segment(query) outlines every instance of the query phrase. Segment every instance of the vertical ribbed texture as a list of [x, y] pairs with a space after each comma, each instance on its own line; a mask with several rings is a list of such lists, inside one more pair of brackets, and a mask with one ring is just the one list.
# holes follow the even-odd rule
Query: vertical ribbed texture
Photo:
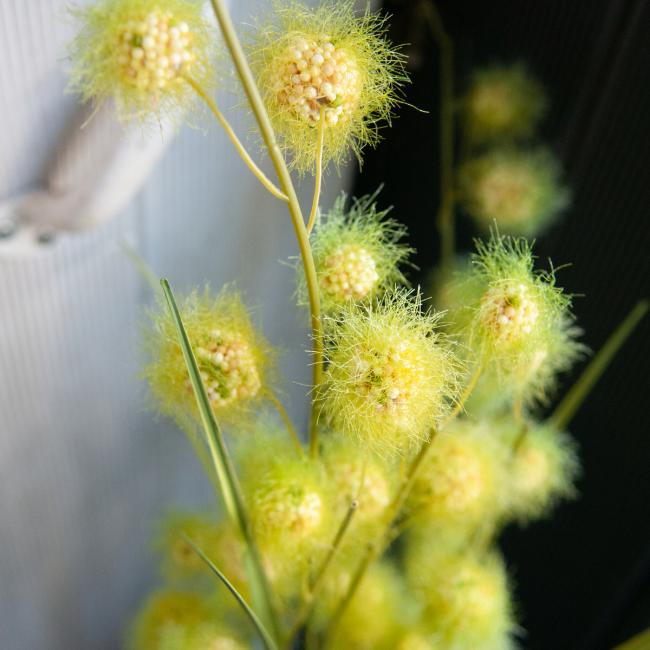
[[[137, 377], [140, 361], [137, 343], [141, 304], [150, 294], [119, 248], [123, 238], [133, 241], [158, 274], [167, 274], [178, 291], [207, 280], [215, 287], [238, 278], [272, 341], [286, 350], [282, 363], [292, 380], [308, 383], [306, 320], [292, 309], [293, 271], [277, 262], [297, 253], [286, 208], [263, 191], [236, 157], [224, 135], [210, 123], [206, 131], [183, 129], [135, 202], [117, 220], [92, 233], [63, 237], [30, 258], [13, 257], [0, 241], [0, 523], [0, 645], [3, 650], [82, 650], [119, 648], [125, 622], [155, 579], [148, 545], [155, 520], [171, 504], [211, 503], [208, 489], [185, 441], [168, 421], [157, 420], [144, 410], [144, 387]], [[0, 0], [0, 201], [39, 184], [74, 116], [76, 98], [65, 94], [65, 45], [71, 34], [63, 0]], [[305, 386], [284, 385], [300, 418], [304, 419]], [[239, 20], [250, 16], [257, 1], [236, 2], [235, 16]], [[245, 136], [251, 123], [242, 115], [232, 119], [238, 132]], [[340, 180], [332, 173], [324, 205], [340, 187]], [[306, 182], [303, 196], [308, 197], [311, 183]]]

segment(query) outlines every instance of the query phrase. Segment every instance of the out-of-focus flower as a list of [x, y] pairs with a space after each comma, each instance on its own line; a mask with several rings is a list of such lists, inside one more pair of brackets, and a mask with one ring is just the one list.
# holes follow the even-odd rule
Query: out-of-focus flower
[[316, 161], [319, 123], [323, 120], [324, 136], [324, 163], [345, 161], [351, 149], [358, 157], [364, 145], [377, 143], [378, 125], [389, 117], [398, 100], [397, 89], [404, 77], [403, 58], [385, 39], [384, 19], [368, 12], [357, 18], [351, 0], [327, 0], [313, 9], [293, 0], [276, 3], [272, 21], [257, 30], [250, 52], [250, 58], [270, 116], [283, 147], [291, 153], [293, 166], [300, 171], [312, 170]]
[[[228, 421], [239, 418], [250, 411], [250, 407], [261, 399], [264, 390], [269, 384], [269, 374], [274, 362], [274, 354], [269, 344], [253, 326], [249, 314], [238, 293], [226, 287], [214, 298], [207, 288], [202, 292], [195, 291], [179, 302], [179, 310], [197, 361], [210, 403], [218, 418]], [[164, 306], [151, 315], [151, 325], [144, 333], [144, 340], [150, 354], [151, 361], [144, 372], [160, 410], [177, 418], [182, 424], [189, 413], [196, 413], [195, 399], [173, 320]]]
[[500, 230], [508, 234], [515, 234], [528, 236], [537, 234], [557, 217], [568, 204], [568, 191], [561, 185], [559, 164], [551, 152], [544, 148], [528, 150], [495, 149], [466, 162], [461, 167], [459, 173], [459, 194], [463, 206], [483, 229], [488, 230], [496, 220]]
[[214, 36], [202, 14], [202, 3], [194, 0], [100, 0], [86, 8], [75, 11], [80, 23], [78, 35], [71, 45], [71, 56], [73, 63], [71, 78], [72, 87], [80, 92], [84, 99], [102, 102], [110, 97], [114, 98], [119, 116], [124, 119], [145, 117], [149, 115], [180, 114], [197, 97], [185, 78], [190, 77], [203, 88], [209, 88], [214, 82], [213, 56], [212, 52]]
[[336, 431], [356, 438], [361, 444], [379, 452], [405, 452], [426, 439], [430, 429], [446, 411], [455, 394], [457, 368], [450, 347], [436, 331], [438, 316], [431, 313], [422, 314], [420, 297], [405, 291], [396, 291], [386, 295], [375, 305], [349, 306], [340, 313], [330, 327], [326, 348], [328, 367], [320, 397], [324, 415]]
[[[374, 202], [375, 195], [355, 200], [349, 210], [345, 210], [346, 198], [344, 194], [338, 198], [333, 207], [318, 224], [312, 236], [312, 248], [320, 286], [323, 310], [331, 314], [350, 302], [357, 302], [374, 298], [396, 285], [405, 283], [405, 279], [397, 266], [405, 261], [411, 251], [406, 245], [398, 243], [405, 234], [405, 229], [397, 222], [386, 217], [388, 211], [378, 211]], [[299, 295], [302, 302], [306, 302], [303, 274], [300, 273]]]
[[529, 73], [524, 65], [519, 63], [512, 65], [494, 65], [476, 71], [472, 76], [468, 90], [462, 104], [462, 112], [464, 133], [470, 143], [481, 143], [496, 140], [525, 138], [532, 135], [546, 109], [547, 103], [543, 88]]

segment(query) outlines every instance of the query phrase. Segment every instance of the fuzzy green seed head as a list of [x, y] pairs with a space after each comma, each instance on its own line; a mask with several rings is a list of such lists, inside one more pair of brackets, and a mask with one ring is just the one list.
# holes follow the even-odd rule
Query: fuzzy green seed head
[[471, 551], [459, 553], [432, 550], [430, 544], [423, 544], [411, 549], [407, 558], [407, 571], [411, 585], [423, 602], [422, 624], [428, 628], [436, 647], [457, 650], [474, 650], [478, 648], [489, 650], [502, 650], [511, 647], [510, 635], [513, 630], [512, 609], [506, 573], [502, 562], [498, 555], [492, 553], [481, 555]]
[[547, 515], [560, 500], [576, 497], [575, 481], [579, 471], [579, 463], [574, 442], [568, 434], [556, 430], [548, 425], [537, 425], [529, 421], [526, 431], [522, 436], [522, 425], [508, 420], [499, 420], [493, 425], [502, 443], [511, 453], [504, 456], [505, 465], [504, 470], [505, 480], [501, 487], [502, 494], [501, 498], [504, 520], [515, 519], [521, 524]]
[[430, 313], [422, 313], [420, 296], [403, 291], [395, 291], [385, 296], [375, 305], [351, 306], [342, 311], [331, 325], [326, 347], [328, 367], [321, 397], [323, 411], [335, 430], [355, 438], [363, 445], [379, 452], [404, 452], [425, 438], [429, 430], [447, 409], [449, 397], [453, 397], [456, 384], [456, 366], [449, 348], [436, 330], [438, 317]]
[[488, 429], [481, 425], [467, 420], [457, 420], [437, 435], [423, 466], [416, 479], [409, 501], [409, 507], [420, 519], [447, 529], [459, 528], [470, 529], [491, 521], [497, 518], [497, 502], [501, 480], [501, 448], [494, 443]]
[[566, 369], [580, 354], [582, 347], [574, 339], [579, 334], [570, 311], [570, 298], [556, 286], [553, 272], [534, 272], [532, 250], [525, 240], [500, 236], [493, 232], [490, 241], [477, 243], [477, 253], [469, 270], [457, 275], [445, 292], [450, 298], [451, 308], [447, 316], [451, 331], [459, 337], [471, 358], [480, 360], [495, 389], [529, 402], [544, 398], [546, 392], [552, 388], [558, 372]]
[[72, 86], [82, 94], [84, 100], [91, 99], [100, 103], [110, 97], [114, 98], [120, 117], [126, 119], [131, 117], [142, 118], [152, 114], [173, 113], [188, 106], [194, 99], [194, 93], [184, 77], [191, 77], [203, 86], [210, 86], [213, 77], [211, 46], [213, 36], [201, 12], [201, 3], [190, 0], [101, 0], [91, 6], [76, 12], [81, 23], [80, 31], [71, 48], [71, 57], [73, 61]]
[[258, 430], [242, 441], [238, 454], [243, 493], [247, 504], [253, 532], [267, 561], [271, 581], [279, 584], [284, 582], [289, 573], [300, 572], [314, 555], [321, 552], [334, 536], [333, 521], [331, 514], [330, 495], [321, 463], [298, 452], [288, 439], [285, 431], [269, 429], [267, 425], [259, 425]]
[[324, 137], [324, 164], [332, 160], [339, 164], [347, 158], [350, 149], [358, 156], [363, 145], [376, 143], [378, 124], [386, 120], [397, 102], [396, 90], [403, 77], [403, 59], [385, 40], [384, 19], [368, 13], [357, 18], [351, 0], [337, 1], [327, 0], [313, 9], [293, 0], [275, 3], [274, 20], [257, 31], [250, 53], [251, 62], [273, 124], [282, 146], [292, 154], [293, 166], [301, 172], [313, 169], [316, 161], [319, 122], [323, 119]]
[[473, 217], [482, 229], [487, 230], [496, 222], [501, 230], [508, 234], [535, 235], [547, 226], [566, 208], [569, 198], [568, 191], [561, 185], [559, 164], [551, 152], [544, 148], [517, 150], [507, 148], [492, 150], [468, 161], [461, 166], [459, 173], [459, 194], [466, 211]]
[[152, 594], [142, 607], [131, 627], [127, 647], [131, 650], [160, 650], [163, 646], [164, 638], [180, 629], [192, 629], [209, 622], [216, 614], [206, 598], [194, 593], [181, 591], [162, 590]]
[[532, 135], [546, 110], [547, 103], [544, 91], [540, 84], [530, 76], [525, 66], [518, 64], [507, 66], [497, 65], [478, 70], [472, 77], [468, 91], [463, 102], [463, 126], [468, 139], [473, 145], [493, 141], [497, 139], [522, 139]]
[[396, 650], [437, 650], [437, 646], [429, 639], [430, 635], [414, 630], [406, 633], [396, 646]]
[[[321, 293], [323, 311], [327, 313], [335, 312], [350, 303], [368, 300], [379, 296], [388, 289], [407, 282], [397, 266], [408, 258], [411, 250], [398, 242], [405, 234], [405, 229], [396, 221], [386, 218], [388, 211], [378, 211], [374, 201], [376, 194], [354, 200], [350, 208], [346, 210], [346, 197], [343, 193], [336, 201], [332, 209], [318, 223], [312, 237], [312, 247]], [[299, 268], [298, 293], [300, 304], [306, 304], [307, 296], [304, 275]]]
[[175, 627], [166, 631], [163, 635], [157, 650], [245, 650], [250, 646], [242, 641], [237, 634], [225, 626], [212, 623], [207, 623], [192, 627]]
[[393, 650], [400, 635], [408, 601], [406, 590], [400, 575], [395, 567], [386, 560], [371, 567], [340, 620], [333, 638], [332, 647], [341, 648], [353, 648], [357, 650]]
[[[224, 288], [216, 297], [212, 297], [207, 289], [200, 293], [195, 291], [179, 303], [180, 312], [199, 367], [211, 406], [220, 420], [229, 421], [239, 418], [250, 411], [251, 406], [261, 399], [264, 388], [268, 385], [270, 369], [274, 363], [274, 355], [269, 345], [253, 326], [250, 316], [239, 295], [229, 288]], [[158, 406], [163, 412], [180, 419], [196, 412], [195, 399], [172, 318], [162, 304], [151, 316], [152, 325], [145, 333], [145, 342], [152, 360], [144, 370]]]

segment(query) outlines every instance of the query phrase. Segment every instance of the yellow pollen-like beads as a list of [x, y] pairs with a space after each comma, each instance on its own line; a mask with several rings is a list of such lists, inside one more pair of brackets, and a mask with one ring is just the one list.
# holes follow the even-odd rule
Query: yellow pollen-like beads
[[197, 358], [203, 379], [211, 405], [216, 408], [224, 406], [237, 399], [255, 397], [261, 388], [261, 380], [255, 358], [249, 345], [242, 337], [235, 333], [228, 333], [215, 330], [211, 334], [211, 338], [196, 349]]
[[480, 461], [471, 455], [464, 453], [462, 449], [452, 449], [445, 451], [444, 462], [430, 479], [429, 487], [433, 507], [440, 506], [445, 510], [452, 512], [462, 512], [473, 505], [481, 496], [484, 486], [484, 471]]
[[346, 244], [333, 251], [324, 261], [321, 277], [321, 288], [330, 296], [343, 302], [350, 299], [360, 300], [368, 296], [375, 287], [379, 279], [375, 260], [365, 248], [352, 244]]
[[538, 319], [539, 315], [537, 304], [530, 299], [527, 287], [523, 284], [499, 286], [488, 291], [482, 300], [484, 312], [484, 325], [498, 338], [506, 341], [519, 339], [531, 333]]
[[128, 22], [117, 43], [117, 60], [123, 71], [125, 80], [145, 92], [156, 92], [179, 80], [180, 76], [189, 69], [195, 60], [195, 56], [192, 51], [193, 36], [186, 22], [175, 23], [172, 13], [168, 11], [153, 10], [138, 20], [132, 20]]
[[370, 352], [357, 359], [356, 375], [358, 387], [377, 411], [386, 413], [392, 416], [398, 417], [407, 409], [413, 390], [413, 386], [417, 386], [420, 372], [420, 365], [412, 359], [408, 347], [405, 343], [399, 343], [390, 347], [387, 353], [381, 354]]
[[506, 222], [520, 222], [530, 217], [532, 211], [534, 198], [531, 188], [533, 182], [528, 171], [519, 166], [507, 165], [495, 165], [492, 169], [486, 172], [479, 181], [476, 190], [476, 199], [480, 205], [482, 213]]
[[337, 48], [329, 40], [326, 34], [316, 41], [298, 36], [287, 45], [284, 55], [278, 63], [278, 69], [272, 86], [280, 104], [286, 106], [299, 118], [309, 123], [319, 122], [322, 108], [327, 126], [334, 126], [353, 112], [357, 106], [361, 91], [361, 78], [356, 61], [347, 51]]

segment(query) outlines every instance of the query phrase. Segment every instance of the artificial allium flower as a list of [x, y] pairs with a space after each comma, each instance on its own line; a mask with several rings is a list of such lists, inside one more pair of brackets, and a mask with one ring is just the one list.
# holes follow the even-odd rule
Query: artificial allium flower
[[142, 607], [131, 627], [127, 647], [131, 650], [147, 650], [158, 649], [162, 647], [166, 636], [175, 629], [186, 629], [190, 630], [206, 624], [219, 617], [208, 597], [191, 592], [170, 590], [162, 590], [152, 594]]
[[430, 543], [409, 544], [406, 560], [409, 582], [423, 602], [422, 625], [427, 627], [436, 642], [435, 647], [452, 648], [456, 650], [500, 650], [511, 647], [510, 636], [513, 630], [512, 608], [506, 573], [500, 557], [494, 553], [479, 554], [468, 550], [463, 552], [447, 551], [443, 548], [432, 548]]
[[[345, 210], [346, 196], [342, 195], [338, 198], [333, 207], [317, 226], [312, 236], [312, 248], [320, 287], [323, 311], [332, 313], [350, 302], [357, 302], [373, 298], [398, 284], [407, 282], [397, 266], [406, 260], [411, 251], [406, 245], [398, 243], [405, 234], [405, 229], [397, 222], [386, 217], [388, 211], [377, 211], [374, 201], [376, 195], [368, 196], [355, 200], [349, 210]], [[304, 275], [301, 271], [299, 289], [301, 302], [306, 302], [304, 280]]]
[[569, 198], [568, 191], [561, 185], [559, 164], [550, 151], [544, 148], [520, 150], [506, 148], [492, 150], [464, 163], [459, 170], [459, 194], [465, 209], [483, 229], [488, 230], [496, 220], [500, 230], [508, 234], [533, 235], [538, 233], [558, 216], [568, 203]]
[[386, 509], [390, 503], [396, 487], [396, 468], [383, 458], [371, 453], [360, 454], [358, 447], [347, 436], [329, 434], [323, 441], [322, 457], [326, 469], [327, 479], [331, 486], [334, 500], [335, 516], [338, 521], [342, 521], [348, 510], [352, 501], [357, 501], [358, 505], [352, 521], [352, 532], [353, 543], [358, 544], [360, 531], [368, 532], [373, 531], [383, 522]]
[[438, 434], [413, 485], [408, 505], [412, 515], [423, 521], [444, 529], [474, 529], [484, 524], [490, 525], [496, 518], [503, 463], [501, 459], [502, 449], [494, 441], [490, 430], [482, 424], [466, 420], [456, 420]]
[[385, 39], [384, 19], [369, 13], [357, 18], [351, 0], [327, 0], [313, 9], [293, 0], [276, 3], [273, 22], [259, 29], [250, 53], [250, 58], [270, 116], [282, 146], [291, 153], [293, 166], [300, 171], [310, 171], [316, 163], [319, 121], [323, 120], [324, 136], [324, 164], [332, 160], [338, 164], [345, 160], [351, 149], [358, 157], [364, 144], [376, 144], [378, 124], [387, 119], [397, 102], [397, 88], [404, 77], [403, 58]]
[[462, 339], [469, 354], [477, 360], [494, 380], [493, 385], [526, 402], [539, 398], [554, 382], [557, 372], [565, 369], [579, 354], [581, 346], [574, 340], [578, 333], [570, 309], [571, 298], [555, 285], [554, 272], [537, 272], [533, 270], [533, 255], [529, 244], [524, 240], [501, 236], [494, 232], [487, 242], [477, 242], [477, 253], [473, 258], [470, 270], [457, 276], [447, 295], [454, 295], [448, 319], [453, 329]]
[[363, 580], [336, 627], [331, 646], [335, 648], [356, 648], [366, 650], [393, 650], [402, 632], [408, 610], [408, 596], [401, 576], [395, 567], [389, 562], [385, 560], [372, 566]]
[[405, 452], [425, 439], [430, 429], [445, 412], [456, 391], [456, 365], [449, 346], [436, 331], [438, 316], [430, 312], [422, 313], [420, 296], [399, 290], [385, 295], [377, 304], [349, 305], [331, 322], [325, 348], [328, 366], [320, 398], [324, 415], [336, 431], [354, 437], [361, 443], [379, 452]]
[[227, 626], [211, 622], [192, 627], [173, 626], [166, 630], [159, 644], [154, 650], [245, 650], [251, 647], [250, 642], [243, 641], [238, 634]]
[[72, 87], [80, 92], [84, 99], [101, 103], [110, 97], [114, 98], [119, 116], [123, 119], [179, 113], [194, 101], [196, 95], [185, 78], [190, 77], [202, 87], [209, 88], [213, 78], [211, 43], [214, 38], [202, 14], [202, 3], [195, 0], [100, 0], [96, 3], [75, 12], [81, 24], [79, 33], [71, 46], [72, 69], [71, 78]]
[[512, 65], [495, 65], [476, 71], [471, 78], [470, 85], [462, 104], [464, 132], [470, 143], [481, 143], [498, 139], [512, 139], [525, 138], [532, 135], [546, 109], [547, 103], [544, 91], [540, 84], [530, 76], [525, 66], [521, 64]]
[[[198, 364], [211, 406], [219, 419], [231, 421], [249, 412], [251, 405], [262, 398], [264, 390], [268, 385], [270, 369], [274, 362], [274, 356], [269, 344], [253, 326], [249, 314], [238, 293], [226, 287], [214, 298], [207, 288], [202, 292], [195, 291], [179, 303], [180, 313]], [[151, 316], [152, 326], [143, 336], [152, 360], [144, 372], [160, 410], [177, 418], [183, 426], [187, 415], [196, 412], [196, 402], [173, 320], [166, 308], [162, 306]]]
[[548, 424], [538, 424], [527, 422], [523, 424], [510, 420], [495, 422], [493, 426], [498, 439], [511, 453], [503, 456], [505, 464], [504, 481], [500, 486], [504, 520], [514, 519], [522, 523], [545, 516], [560, 500], [575, 497], [575, 480], [579, 472], [579, 464], [574, 441], [568, 434], [558, 431]]
[[270, 580], [276, 588], [283, 590], [311, 559], [333, 540], [338, 522], [333, 522], [330, 503], [330, 492], [321, 463], [298, 452], [286, 432], [259, 425], [258, 429], [242, 440], [237, 454], [242, 486], [254, 535], [259, 544], [266, 562]]

